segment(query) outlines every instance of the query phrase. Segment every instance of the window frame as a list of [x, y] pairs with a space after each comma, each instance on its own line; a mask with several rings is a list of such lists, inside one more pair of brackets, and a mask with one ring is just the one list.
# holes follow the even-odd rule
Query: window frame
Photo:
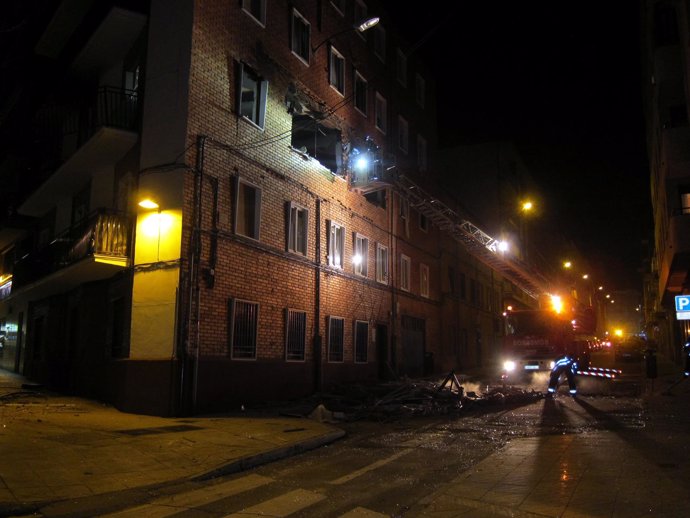
[[385, 135], [387, 132], [387, 102], [386, 98], [382, 96], [377, 90], [375, 98], [375, 126], [378, 131]]
[[406, 156], [409, 152], [409, 124], [405, 118], [401, 114], [398, 117], [398, 147]]
[[[311, 23], [293, 6], [291, 20], [291, 52], [303, 63], [308, 66], [310, 65], [311, 49]], [[298, 31], [296, 30], [298, 22], [301, 22], [301, 27], [305, 29], [307, 34], [306, 48], [302, 49], [296, 48], [301, 42], [297, 40]], [[306, 56], [301, 54], [300, 51], [305, 51]]]
[[[309, 215], [309, 210], [303, 206], [293, 202], [287, 202], [287, 231], [286, 236], [287, 240], [286, 249], [288, 252], [307, 257], [308, 253]], [[302, 244], [303, 250], [299, 250], [297, 241], [299, 234], [302, 234]], [[302, 220], [302, 227], [299, 229], [299, 220], [297, 216], [301, 213], [305, 214]]]
[[[255, 361], [257, 357], [258, 332], [259, 328], [259, 313], [260, 307], [260, 303], [238, 298], [230, 298], [228, 304], [229, 304], [228, 327], [228, 346], [230, 350], [230, 360]], [[255, 308], [255, 316], [251, 332], [253, 335], [252, 356], [237, 356], [235, 348], [236, 330], [235, 326], [237, 317], [237, 303], [241, 303], [254, 306]]]
[[[307, 312], [300, 310], [289, 308], [285, 308], [285, 361], [290, 362], [302, 362], [306, 361], [306, 347], [307, 325]], [[294, 330], [291, 325], [291, 315], [299, 315], [302, 321], [297, 332], [303, 332], [302, 336], [297, 338], [301, 343], [291, 345], [291, 335]], [[298, 354], [290, 353], [291, 347], [298, 350]]]
[[422, 232], [427, 233], [428, 233], [429, 229], [429, 218], [424, 214], [420, 212], [418, 214], [418, 218], [419, 228]]
[[[368, 118], [368, 82], [361, 73], [357, 70], [355, 70], [354, 78], [353, 83], [353, 103], [356, 110], [366, 118]], [[364, 102], [364, 106], [363, 109], [358, 105], [358, 101], [360, 97], [361, 89], [360, 84], [363, 83], [364, 92], [362, 98]]]
[[420, 296], [425, 298], [429, 298], [430, 289], [429, 266], [424, 263], [420, 263]]
[[[235, 107], [237, 116], [263, 131], [265, 127], [266, 112], [268, 96], [268, 81], [259, 74], [256, 70], [242, 62], [237, 62], [237, 68], [236, 100]], [[251, 117], [244, 113], [245, 109], [243, 100], [244, 92], [252, 90], [257, 98], [253, 103], [252, 113]], [[256, 88], [245, 87], [245, 77], [250, 77], [256, 84]]]
[[[344, 268], [344, 260], [345, 230], [344, 226], [334, 221], [330, 220], [328, 222], [328, 231], [327, 235], [328, 241], [327, 245], [328, 255], [328, 264], [332, 267], [342, 269]], [[336, 256], [334, 248], [336, 244], [339, 245], [340, 252], [339, 257], [339, 262], [336, 262]], [[334, 230], [336, 235], [334, 237]]]
[[[381, 243], [376, 243], [376, 281], [382, 284], [388, 285], [390, 276], [389, 259], [389, 248]], [[383, 256], [383, 252], [385, 252], [385, 259]]]
[[[363, 0], [355, 0], [354, 5], [354, 22], [356, 23], [362, 20], [366, 20], [368, 17], [368, 8]], [[355, 31], [358, 36], [364, 40], [366, 40], [367, 36], [366, 32]]]
[[374, 55], [383, 63], [387, 62], [386, 61], [386, 31], [384, 27], [379, 23], [374, 27], [373, 36], [374, 41], [373, 48]]
[[400, 258], [400, 288], [402, 291], [411, 292], [411, 258], [406, 255], [401, 253]]
[[[359, 233], [355, 232], [353, 235], [353, 274], [363, 277], [368, 277], [369, 242], [369, 238]], [[354, 257], [359, 254], [362, 258], [359, 264], [354, 264]]]
[[260, 12], [258, 14], [258, 19], [256, 15], [252, 10], [252, 6], [253, 0], [246, 0], [242, 0], [241, 5], [242, 10], [248, 15], [257, 23], [264, 28], [266, 27], [266, 0], [254, 0], [259, 2], [259, 8]]
[[[329, 48], [329, 58], [328, 81], [330, 87], [344, 97], [345, 91], [345, 75], [346, 63], [344, 55], [338, 51], [332, 44]], [[341, 84], [337, 84], [339, 79]], [[342, 89], [338, 89], [340, 85]]]
[[[262, 189], [258, 186], [246, 180], [239, 175], [234, 178], [235, 184], [233, 222], [232, 228], [234, 234], [258, 241], [260, 240], [260, 236], [262, 204]], [[253, 233], [249, 235], [240, 231], [239, 227], [240, 197], [240, 193], [242, 186], [248, 187], [255, 190]]]
[[[369, 322], [365, 320], [355, 320], [353, 324], [354, 325], [353, 332], [354, 349], [353, 354], [354, 363], [359, 364], [364, 364], [368, 363], [369, 335], [369, 328], [370, 330]], [[359, 340], [360, 334], [358, 327], [362, 325], [366, 328], [364, 333], [363, 333], [366, 338], [365, 344], [360, 344]], [[361, 355], [363, 351], [363, 360]]]
[[[328, 315], [327, 338], [327, 363], [344, 363], [345, 357], [344, 359], [345, 325], [345, 318], [332, 315]], [[336, 329], [340, 334], [339, 339], [339, 343], [333, 343], [334, 333], [333, 324], [336, 322], [341, 322], [340, 329]], [[339, 353], [339, 358], [333, 359], [334, 352]], [[340, 351], [334, 351], [334, 347], [339, 347]]]

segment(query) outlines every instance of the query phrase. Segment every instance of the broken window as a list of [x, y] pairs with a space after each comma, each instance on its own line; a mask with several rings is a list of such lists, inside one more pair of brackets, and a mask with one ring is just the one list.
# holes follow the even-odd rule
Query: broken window
[[329, 127], [307, 115], [294, 114], [292, 122], [291, 146], [300, 152], [319, 161], [325, 167], [335, 174], [343, 174], [342, 167], [342, 153], [341, 130]]

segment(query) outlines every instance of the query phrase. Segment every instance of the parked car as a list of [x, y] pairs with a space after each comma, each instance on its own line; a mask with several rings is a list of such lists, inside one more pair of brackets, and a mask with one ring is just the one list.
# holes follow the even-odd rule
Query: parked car
[[642, 361], [647, 345], [645, 340], [636, 336], [631, 336], [616, 344], [614, 348], [614, 355], [615, 361]]

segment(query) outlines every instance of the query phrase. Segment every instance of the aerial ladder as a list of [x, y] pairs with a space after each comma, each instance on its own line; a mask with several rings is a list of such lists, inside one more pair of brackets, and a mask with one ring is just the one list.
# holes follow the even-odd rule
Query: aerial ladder
[[499, 241], [489, 235], [468, 219], [463, 217], [440, 200], [425, 191], [408, 177], [400, 174], [393, 182], [400, 195], [407, 199], [410, 206], [426, 217], [441, 230], [451, 235], [454, 239], [462, 244], [475, 257], [489, 267], [500, 273], [534, 299], [538, 301], [540, 295], [548, 291], [548, 283], [546, 279], [527, 264], [499, 250]]

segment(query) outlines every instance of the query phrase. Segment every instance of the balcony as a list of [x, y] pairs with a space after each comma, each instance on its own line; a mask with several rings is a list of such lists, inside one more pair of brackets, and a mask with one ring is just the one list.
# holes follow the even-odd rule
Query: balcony
[[36, 191], [32, 193], [18, 209], [19, 214], [38, 217], [54, 207], [56, 198], [70, 197], [88, 183], [92, 176], [112, 171], [114, 166], [137, 143], [140, 108], [139, 94], [135, 91], [102, 86], [89, 101], [76, 105], [54, 105], [45, 107], [37, 116], [37, 131], [43, 138], [56, 143], [61, 159], [61, 164]]
[[56, 237], [50, 244], [27, 255], [15, 264], [12, 281], [12, 298], [21, 293], [31, 292], [32, 298], [48, 296], [52, 294], [66, 291], [84, 283], [108, 278], [129, 265], [128, 257], [131, 232], [131, 223], [127, 217], [112, 211], [99, 210]]
[[676, 213], [669, 219], [667, 246], [663, 254], [659, 268], [659, 287], [661, 292], [666, 291], [681, 293], [690, 269], [690, 214], [682, 214]]

